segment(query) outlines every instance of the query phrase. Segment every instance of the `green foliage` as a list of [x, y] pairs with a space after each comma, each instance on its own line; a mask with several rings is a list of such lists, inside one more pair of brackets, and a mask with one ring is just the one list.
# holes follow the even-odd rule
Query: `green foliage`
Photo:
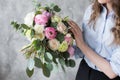
[[53, 28], [57, 28], [58, 23], [56, 22], [52, 22], [50, 26], [55, 27]]
[[44, 76], [49, 77], [50, 77], [50, 70], [48, 68], [46, 63], [44, 63], [43, 67], [42, 71], [43, 69], [43, 72]]
[[74, 60], [70, 59], [69, 62], [69, 66], [71, 67], [75, 67], [75, 65], [76, 65]]
[[33, 29], [31, 29], [31, 34], [30, 32], [31, 38], [33, 38], [35, 34], [35, 30]]
[[12, 21], [11, 24], [17, 31], [20, 27], [20, 25], [16, 22]]
[[47, 51], [44, 55], [45, 60], [48, 62], [52, 62], [53, 58], [53, 56], [48, 52]]
[[75, 65], [76, 65], [74, 60], [70, 59], [68, 61], [66, 58], [65, 63], [67, 67], [75, 67]]
[[29, 27], [25, 24], [21, 24], [20, 27], [24, 29], [30, 29], [30, 27]]
[[61, 44], [64, 40], [64, 34], [63, 34], [59, 32], [58, 31], [56, 38], [59, 42], [60, 41]]
[[56, 5], [53, 7], [54, 11], [58, 12], [62, 11], [61, 10], [58, 5]]
[[53, 67], [52, 63], [47, 63], [46, 66], [49, 70], [50, 71], [54, 70], [53, 69]]
[[42, 45], [40, 40], [38, 38], [36, 41], [35, 39], [32, 43], [35, 49], [36, 50], [40, 50], [41, 46]]
[[33, 75], [34, 71], [34, 69], [30, 71], [27, 67], [26, 72], [29, 78], [30, 77]]
[[65, 65], [65, 61], [63, 57], [61, 57], [58, 59], [60, 64], [63, 66]]
[[35, 62], [35, 66], [38, 68], [42, 68], [43, 64], [41, 60], [38, 58], [36, 57], [34, 58]]

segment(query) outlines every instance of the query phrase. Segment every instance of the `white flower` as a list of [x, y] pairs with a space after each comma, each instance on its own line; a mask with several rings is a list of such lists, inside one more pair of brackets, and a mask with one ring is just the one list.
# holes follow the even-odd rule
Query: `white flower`
[[55, 51], [59, 48], [60, 42], [56, 39], [52, 39], [48, 41], [50, 49], [54, 51]]
[[67, 32], [66, 37], [72, 37], [70, 33], [68, 33]]
[[25, 24], [30, 27], [33, 25], [34, 18], [35, 14], [34, 12], [30, 12], [32, 13], [28, 13], [24, 19], [24, 24]]
[[39, 34], [39, 33], [43, 33], [44, 29], [44, 26], [42, 25], [36, 24], [34, 27], [35, 32]]
[[62, 20], [63, 19], [59, 16], [56, 15], [52, 17], [52, 22], [61, 22]]
[[44, 40], [45, 36], [44, 33], [40, 33], [36, 35], [33, 37], [41, 40], [41, 41]]
[[66, 31], [67, 27], [63, 24], [65, 23], [59, 22], [57, 26], [57, 30], [62, 33], [65, 34], [67, 33], [67, 29]]

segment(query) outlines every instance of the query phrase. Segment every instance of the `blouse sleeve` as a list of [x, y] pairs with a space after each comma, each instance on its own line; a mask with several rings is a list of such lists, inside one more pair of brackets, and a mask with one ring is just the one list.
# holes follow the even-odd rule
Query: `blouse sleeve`
[[112, 69], [116, 75], [117, 74], [119, 77], [120, 75], [120, 47], [119, 47], [113, 51], [113, 54], [110, 60], [110, 64], [112, 68]]
[[[85, 11], [85, 13], [83, 17], [82, 23], [82, 27], [81, 28], [83, 32], [84, 32], [84, 28], [86, 25], [86, 20], [89, 20], [90, 18], [90, 16], [92, 12], [92, 5], [88, 6], [88, 7]], [[75, 50], [75, 56], [76, 60], [77, 58], [81, 58], [84, 57], [83, 53], [81, 51], [76, 45], [75, 43], [74, 46], [73, 46]], [[83, 34], [84, 34], [84, 33], [83, 33]]]

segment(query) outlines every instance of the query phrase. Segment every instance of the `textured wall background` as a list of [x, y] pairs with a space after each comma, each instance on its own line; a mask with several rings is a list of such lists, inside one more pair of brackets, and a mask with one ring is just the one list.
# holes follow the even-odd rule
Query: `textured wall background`
[[[10, 21], [15, 20], [19, 22], [23, 22], [23, 19], [26, 14], [27, 13], [32, 11], [33, 9], [33, 5], [32, 0], [0, 0], [0, 80], [75, 80], [75, 78], [77, 71], [80, 60], [81, 59], [76, 60], [77, 65], [76, 66], [75, 68], [71, 69], [72, 68], [67, 69], [67, 71], [68, 72], [64, 73], [60, 70], [57, 72], [52, 74], [50, 78], [45, 78], [42, 73], [40, 69], [35, 69], [35, 74], [30, 78], [28, 78], [25, 72], [26, 66], [27, 61], [25, 59], [23, 55], [19, 51], [22, 46], [28, 43], [28, 40], [25, 38], [20, 34], [15, 32], [15, 31], [10, 25]], [[80, 26], [82, 18], [84, 14], [84, 12], [89, 3], [89, 1], [87, 0], [38, 0], [41, 2], [45, 4], [47, 3], [51, 3], [53, 2], [59, 5], [62, 9], [61, 15], [64, 16], [70, 16], [70, 18], [77, 22]]]

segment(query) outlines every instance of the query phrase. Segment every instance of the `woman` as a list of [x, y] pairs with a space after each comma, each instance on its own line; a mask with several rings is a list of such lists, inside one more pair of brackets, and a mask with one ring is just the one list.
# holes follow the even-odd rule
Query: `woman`
[[120, 80], [120, 41], [120, 0], [95, 0], [93, 4], [88, 7], [86, 11], [83, 19], [83, 23], [82, 27], [83, 31], [81, 31], [81, 30], [77, 24], [75, 22], [71, 21], [68, 22], [71, 27], [71, 31], [72, 31], [75, 37], [76, 42], [77, 46], [82, 52], [84, 55], [84, 57], [81, 62], [78, 71], [76, 78], [76, 80]]

